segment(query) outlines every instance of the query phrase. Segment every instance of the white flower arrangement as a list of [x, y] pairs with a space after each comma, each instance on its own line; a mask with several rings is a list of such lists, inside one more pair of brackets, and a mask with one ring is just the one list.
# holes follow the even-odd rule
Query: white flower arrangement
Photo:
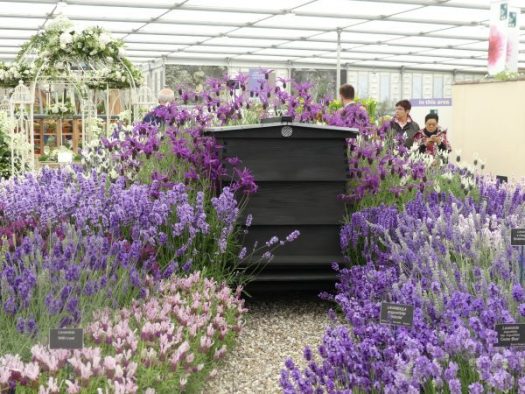
[[86, 135], [86, 140], [89, 142], [94, 139], [98, 139], [105, 131], [104, 127], [104, 123], [101, 119], [97, 118], [89, 118], [84, 120], [84, 127]]
[[8, 64], [0, 62], [0, 87], [16, 87], [20, 80], [27, 82], [32, 79], [34, 74], [34, 70], [29, 66], [25, 64], [20, 63], [16, 63]]
[[74, 115], [76, 111], [70, 101], [66, 100], [65, 102], [57, 102], [51, 105], [47, 108], [47, 115], [53, 118], [62, 118], [65, 116], [70, 115]]
[[[27, 171], [29, 162], [32, 158], [32, 149], [25, 133], [12, 133], [12, 131], [14, 124], [8, 113], [0, 110], [0, 178], [7, 178], [12, 175], [11, 172], [11, 154], [14, 153], [15, 171], [17, 173]], [[2, 152], [2, 149], [7, 149], [8, 152]], [[4, 145], [2, 147], [2, 140]]]
[[66, 17], [62, 15], [59, 15], [48, 23], [46, 29], [48, 31], [71, 31], [73, 28], [73, 23]]
[[[58, 78], [63, 74], [69, 74], [73, 64], [80, 64], [82, 69], [84, 64], [104, 64], [110, 66], [96, 75], [88, 75], [88, 79], [95, 80], [96, 84], [118, 88], [124, 88], [142, 84], [142, 73], [126, 58], [122, 40], [115, 39], [107, 32], [99, 27], [89, 27], [83, 30], [76, 30], [73, 25], [68, 19], [61, 16], [55, 20], [42, 32], [34, 36], [26, 43], [22, 47], [17, 57], [17, 61], [13, 65], [7, 66], [0, 64], [0, 86], [10, 87], [15, 86], [25, 70], [30, 68], [22, 62], [27, 53], [36, 54], [35, 68], [45, 68], [41, 75]], [[99, 79], [105, 79], [103, 84]]]

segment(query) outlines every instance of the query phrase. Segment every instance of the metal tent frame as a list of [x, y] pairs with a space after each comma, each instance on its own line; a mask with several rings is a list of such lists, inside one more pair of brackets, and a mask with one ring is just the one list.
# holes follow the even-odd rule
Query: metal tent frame
[[[152, 0], [147, 2], [135, 0], [20, 0], [15, 1], [0, 1], [0, 58], [11, 59], [23, 40], [42, 29], [50, 18], [62, 13], [78, 25], [100, 25], [125, 41], [128, 49], [128, 57], [138, 64], [161, 60], [165, 63], [181, 63], [253, 65], [266, 64], [300, 67], [339, 68], [343, 65], [347, 67], [394, 68], [484, 73], [486, 69], [488, 38], [489, 0], [268, 0], [263, 3], [234, 0], [217, 1], [207, 0]], [[521, 26], [519, 66], [525, 68], [525, 27]], [[525, 0], [515, 0], [518, 6], [525, 7]]]

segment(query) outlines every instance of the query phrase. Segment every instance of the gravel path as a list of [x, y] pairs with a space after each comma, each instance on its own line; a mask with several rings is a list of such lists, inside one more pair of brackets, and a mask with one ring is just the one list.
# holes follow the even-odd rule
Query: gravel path
[[305, 344], [316, 347], [320, 342], [328, 322], [327, 313], [330, 304], [320, 300], [314, 296], [298, 296], [292, 299], [288, 298], [261, 299], [246, 303], [249, 310], [246, 320], [246, 325], [240, 336], [234, 349], [227, 356], [223, 362], [218, 368], [217, 376], [208, 382], [201, 394], [245, 394], [264, 394], [281, 393], [279, 385], [280, 372], [286, 358], [291, 356], [299, 365], [304, 365], [302, 355]]

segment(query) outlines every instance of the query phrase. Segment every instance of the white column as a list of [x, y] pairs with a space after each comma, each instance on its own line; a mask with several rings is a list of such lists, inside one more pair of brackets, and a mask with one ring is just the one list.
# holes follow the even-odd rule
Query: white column
[[341, 82], [340, 76], [341, 66], [340, 62], [341, 42], [341, 31], [339, 28], [337, 31], [337, 56], [336, 77], [336, 89], [335, 96], [337, 99], [338, 95], [338, 90], [340, 86]]

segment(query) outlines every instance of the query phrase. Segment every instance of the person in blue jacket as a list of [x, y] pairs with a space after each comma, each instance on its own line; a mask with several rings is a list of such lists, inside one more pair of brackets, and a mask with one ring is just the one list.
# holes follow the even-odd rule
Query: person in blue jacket
[[173, 90], [169, 88], [164, 88], [159, 91], [158, 98], [159, 105], [148, 113], [144, 118], [143, 122], [151, 123], [155, 123], [159, 124], [163, 121], [155, 116], [155, 109], [163, 106], [167, 106], [171, 104], [175, 99], [175, 95]]

